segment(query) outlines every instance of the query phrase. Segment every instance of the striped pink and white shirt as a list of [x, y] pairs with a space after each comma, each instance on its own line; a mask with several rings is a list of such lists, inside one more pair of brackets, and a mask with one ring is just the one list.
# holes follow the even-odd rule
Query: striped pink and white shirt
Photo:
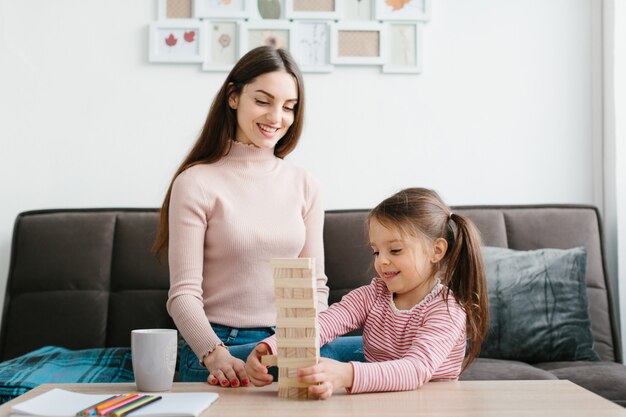
[[[345, 295], [341, 301], [333, 304], [319, 315], [321, 346], [357, 328], [363, 328], [364, 354], [367, 362], [352, 362], [354, 373], [353, 386], [347, 391], [353, 393], [413, 390], [431, 380], [457, 380], [460, 374], [466, 349], [466, 315], [451, 293], [447, 303], [443, 298], [445, 287], [440, 283], [418, 304], [409, 310], [397, 310], [391, 294], [382, 280], [374, 278], [370, 284], [359, 288]], [[272, 352], [276, 353], [276, 341], [274, 336], [265, 340]]]

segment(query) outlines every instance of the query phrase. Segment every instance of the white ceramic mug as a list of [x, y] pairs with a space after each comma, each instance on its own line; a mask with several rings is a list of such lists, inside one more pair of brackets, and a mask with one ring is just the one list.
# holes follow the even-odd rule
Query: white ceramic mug
[[138, 391], [151, 392], [166, 391], [171, 389], [175, 371], [177, 352], [177, 331], [173, 329], [139, 329], [131, 331], [131, 341], [132, 361], [135, 380]]

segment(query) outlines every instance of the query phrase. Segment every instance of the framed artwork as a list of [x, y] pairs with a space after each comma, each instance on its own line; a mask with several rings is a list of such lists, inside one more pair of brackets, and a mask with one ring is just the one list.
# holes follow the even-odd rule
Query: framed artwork
[[336, 64], [355, 64], [359, 65], [384, 64], [386, 59], [386, 28], [384, 24], [368, 22], [358, 23], [353, 22], [351, 23], [340, 23], [331, 25], [331, 63]]
[[289, 2], [292, 0], [254, 0], [260, 18], [265, 19], [280, 19], [283, 15], [284, 1]]
[[195, 18], [250, 18], [252, 7], [252, 0], [193, 0], [193, 13]]
[[157, 5], [158, 13], [158, 20], [173, 19], [188, 19], [192, 18], [192, 0], [158, 0], [158, 7]]
[[343, 14], [342, 19], [346, 20], [355, 21], [353, 20], [361, 21], [365, 20], [366, 21], [372, 19], [372, 0], [343, 0]]
[[421, 45], [422, 35], [422, 23], [410, 23], [394, 23], [388, 25], [387, 34], [388, 45], [387, 50], [388, 54], [386, 63], [382, 66], [382, 71], [386, 73], [420, 73], [422, 70], [422, 49]]
[[342, 0], [285, 0], [285, 17], [289, 19], [337, 19], [340, 17], [339, 4]]
[[230, 21], [207, 21], [207, 52], [205, 60], [202, 67], [204, 71], [229, 71], [239, 58], [239, 48], [238, 43], [239, 29], [237, 21], [232, 20]]
[[375, 4], [375, 18], [378, 20], [401, 21], [406, 21], [410, 20], [417, 21], [426, 21], [430, 19], [431, 5], [431, 0], [374, 0]]
[[297, 60], [302, 72], [332, 72], [336, 65], [379, 65], [384, 73], [421, 73], [423, 69], [422, 60], [422, 31], [431, 14], [432, 0], [152, 0], [157, 2], [158, 20], [149, 25], [149, 61], [156, 62], [202, 63], [203, 71], [230, 71], [239, 58], [253, 48], [263, 45], [289, 50]]
[[149, 62], [163, 62], [196, 63], [204, 61], [206, 53], [206, 23], [196, 19], [174, 19], [168, 20], [152, 22], [149, 27]]
[[324, 21], [301, 21], [295, 24], [295, 54], [301, 70], [307, 72], [331, 72], [335, 66], [330, 64], [330, 25]]
[[240, 24], [239, 46], [240, 56], [243, 56], [246, 52], [259, 46], [267, 45], [288, 50], [291, 52], [294, 50], [294, 38], [292, 33], [293, 25], [291, 22], [282, 20], [264, 20], [262, 21], [250, 21]]

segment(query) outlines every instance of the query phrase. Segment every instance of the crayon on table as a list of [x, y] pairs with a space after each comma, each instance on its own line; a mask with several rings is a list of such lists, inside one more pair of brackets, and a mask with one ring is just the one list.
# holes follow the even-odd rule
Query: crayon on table
[[123, 407], [141, 399], [146, 395], [133, 394], [128, 396], [120, 401], [116, 402], [105, 408], [99, 409], [97, 411], [97, 416], [106, 416], [110, 412], [117, 410], [119, 408]]
[[95, 414], [96, 407], [100, 405], [111, 401], [122, 396], [122, 394], [117, 394], [90, 406], [76, 413], [76, 416], [87, 416]]
[[132, 412], [136, 410], [152, 403], [161, 399], [161, 396], [146, 396], [139, 400], [120, 408], [108, 413], [106, 417], [123, 417]]
[[103, 410], [108, 409], [115, 405], [126, 401], [130, 398], [136, 397], [138, 395], [136, 394], [121, 394], [120, 397], [102, 404], [96, 406], [96, 415], [103, 415], [102, 412]]

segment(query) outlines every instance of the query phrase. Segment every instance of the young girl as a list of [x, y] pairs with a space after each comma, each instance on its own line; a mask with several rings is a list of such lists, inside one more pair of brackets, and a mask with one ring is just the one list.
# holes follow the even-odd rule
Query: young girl
[[[478, 231], [469, 219], [451, 211], [434, 191], [421, 188], [412, 188], [401, 191], [380, 203], [368, 216], [369, 238], [377, 274], [370, 284], [352, 291], [319, 315], [321, 345], [357, 328], [363, 328], [363, 343], [366, 362], [342, 362], [321, 358], [318, 365], [297, 370], [300, 382], [320, 384], [309, 386], [310, 393], [322, 399], [330, 397], [335, 389], [346, 388], [350, 393], [413, 390], [431, 380], [456, 380], [464, 369], [478, 354], [488, 326], [487, 292]], [[254, 385], [261, 386], [271, 382], [266, 369], [260, 362], [260, 356], [276, 352], [276, 337], [270, 337], [258, 345], [248, 358], [246, 367]]]

